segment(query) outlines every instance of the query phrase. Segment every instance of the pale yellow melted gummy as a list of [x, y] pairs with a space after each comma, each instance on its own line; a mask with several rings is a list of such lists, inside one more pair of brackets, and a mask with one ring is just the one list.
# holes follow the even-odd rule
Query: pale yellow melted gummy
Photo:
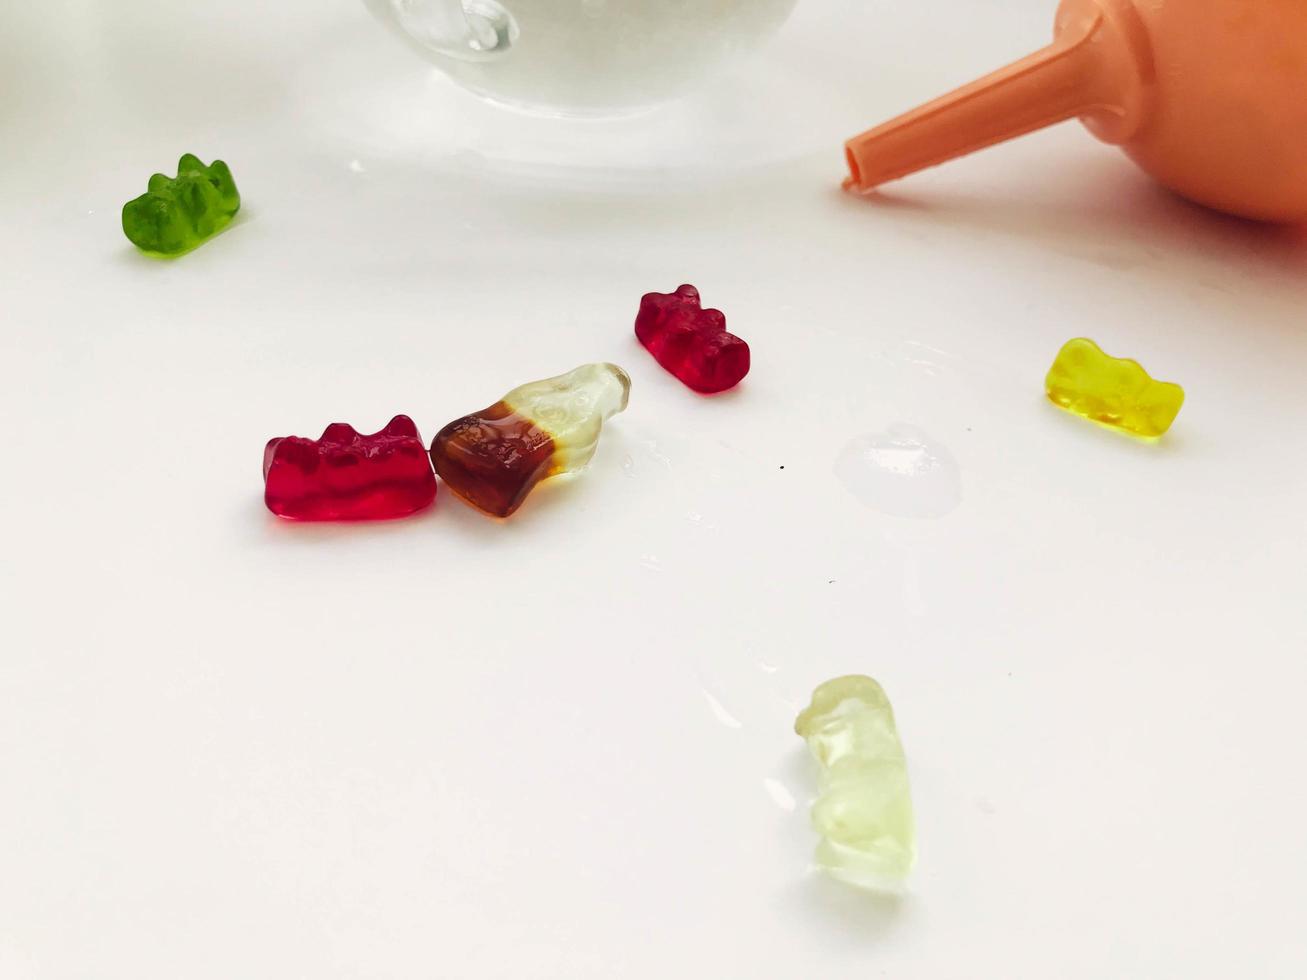
[[604, 422], [627, 407], [631, 382], [624, 369], [610, 363], [591, 363], [563, 375], [522, 385], [505, 395], [502, 401], [518, 414], [525, 417], [551, 436], [554, 443], [554, 455], [547, 476], [572, 473], [584, 468], [594, 456]]
[[915, 823], [910, 796], [906, 762], [889, 701], [880, 685], [870, 677], [855, 675], [829, 680], [815, 691], [810, 706], [799, 715], [794, 726], [820, 765], [819, 796], [812, 808], [812, 823], [822, 838], [815, 854], [819, 865], [838, 878], [864, 888], [891, 888], [902, 881], [915, 863]]

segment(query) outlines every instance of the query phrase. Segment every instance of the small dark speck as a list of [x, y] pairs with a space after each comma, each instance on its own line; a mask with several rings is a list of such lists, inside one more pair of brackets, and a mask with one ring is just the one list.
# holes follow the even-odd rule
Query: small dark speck
[[836, 582], [836, 580], [828, 580], [828, 584], [835, 584]]
[[784, 471], [785, 467], [786, 466], [782, 465], [778, 468]]
[[971, 427], [966, 427], [966, 431], [969, 432], [973, 431]]

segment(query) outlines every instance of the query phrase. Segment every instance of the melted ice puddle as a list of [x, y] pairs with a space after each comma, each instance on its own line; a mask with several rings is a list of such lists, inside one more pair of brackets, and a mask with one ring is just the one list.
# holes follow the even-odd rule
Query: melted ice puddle
[[843, 485], [866, 506], [893, 516], [920, 518], [938, 518], [950, 513], [960, 504], [962, 495], [960, 469], [950, 452], [917, 427], [897, 424], [882, 433], [867, 434], [853, 439], [844, 447], [836, 461], [834, 472]]

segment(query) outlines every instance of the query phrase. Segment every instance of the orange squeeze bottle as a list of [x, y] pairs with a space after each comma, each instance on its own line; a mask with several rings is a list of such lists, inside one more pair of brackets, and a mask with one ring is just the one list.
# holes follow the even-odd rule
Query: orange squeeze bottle
[[846, 144], [850, 189], [861, 191], [1076, 116], [1101, 140], [1118, 146], [1163, 185], [1196, 202], [1243, 217], [1280, 222], [1307, 221], [1307, 0], [1062, 0], [1056, 19], [1055, 42], [1037, 53], [854, 138]]

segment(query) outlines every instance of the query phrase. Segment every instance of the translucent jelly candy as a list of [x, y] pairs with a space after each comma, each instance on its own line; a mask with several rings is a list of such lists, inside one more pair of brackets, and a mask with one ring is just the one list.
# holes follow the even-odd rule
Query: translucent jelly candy
[[193, 249], [228, 225], [240, 207], [240, 196], [228, 166], [220, 159], [207, 166], [191, 153], [180, 157], [176, 179], [155, 173], [149, 180], [147, 193], [125, 204], [122, 211], [122, 226], [127, 238], [145, 252], [161, 256], [177, 256]]
[[1181, 409], [1186, 394], [1178, 384], [1154, 381], [1137, 361], [1106, 355], [1091, 339], [1079, 338], [1066, 342], [1045, 379], [1048, 398], [1060, 407], [1094, 421], [1144, 437], [1158, 437], [1168, 430]]
[[644, 296], [635, 323], [635, 331], [639, 340], [662, 366], [689, 387], [702, 393], [715, 393], [734, 387], [746, 376], [750, 368], [750, 350], [746, 342], [726, 331], [726, 317], [718, 309], [701, 309], [699, 292], [693, 285], [682, 285], [672, 294], [649, 293]]
[[265, 504], [275, 514], [284, 518], [307, 521], [388, 519], [405, 516], [431, 505], [438, 490], [424, 444], [411, 418], [398, 414], [382, 431], [365, 436], [346, 423], [331, 424], [317, 441], [298, 437], [273, 438], [267, 445], [264, 456]]
[[582, 366], [564, 375], [520, 386], [486, 409], [459, 419], [445, 426], [434, 439], [430, 453], [435, 470], [453, 492], [488, 514], [504, 518], [515, 512], [538, 481], [584, 468], [594, 455], [604, 421], [627, 408], [631, 380], [621, 368], [613, 364], [597, 363]]
[[815, 854], [819, 865], [836, 877], [865, 888], [891, 887], [907, 875], [915, 861], [915, 823], [909, 791], [906, 763], [889, 701], [880, 685], [868, 676], [852, 675], [828, 681], [815, 690], [811, 704], [797, 718], [795, 728], [821, 766], [819, 797], [812, 807], [812, 823], [823, 838]]

